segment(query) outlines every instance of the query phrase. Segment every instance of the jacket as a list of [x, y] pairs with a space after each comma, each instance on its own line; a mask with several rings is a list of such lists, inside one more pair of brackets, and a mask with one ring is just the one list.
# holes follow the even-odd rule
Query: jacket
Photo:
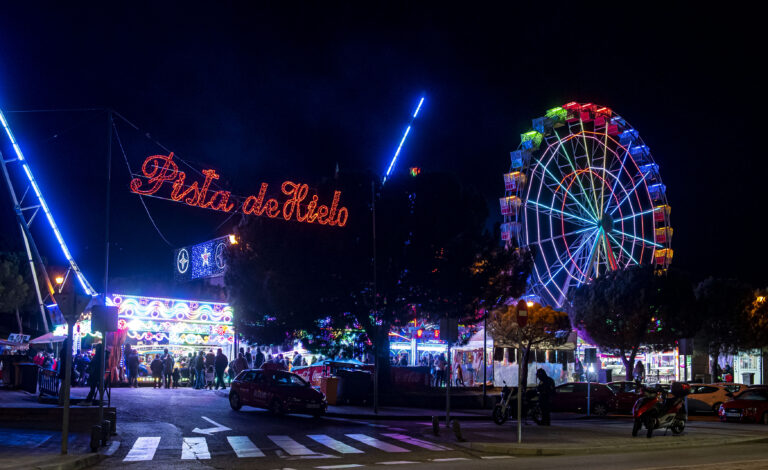
[[217, 354], [215, 360], [215, 367], [217, 371], [221, 371], [225, 370], [228, 364], [228, 362], [227, 357], [223, 354]]

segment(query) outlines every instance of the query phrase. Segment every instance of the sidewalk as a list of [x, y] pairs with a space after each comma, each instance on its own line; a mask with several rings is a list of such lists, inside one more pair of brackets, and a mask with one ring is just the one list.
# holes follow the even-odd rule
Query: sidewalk
[[46, 469], [75, 470], [89, 467], [99, 462], [104, 457], [97, 453], [91, 453], [89, 445], [90, 441], [90, 436], [83, 433], [70, 433], [68, 441], [68, 455], [61, 455], [61, 433], [57, 431], [34, 430], [10, 428], [0, 428], [0, 469]]
[[468, 423], [460, 428], [465, 442], [458, 442], [452, 430], [441, 426], [439, 436], [434, 436], [430, 429], [424, 429], [423, 434], [433, 439], [479, 451], [500, 454], [519, 456], [544, 456], [598, 454], [662, 450], [672, 448], [681, 448], [704, 447], [768, 442], [768, 435], [755, 434], [735, 427], [720, 429], [704, 427], [689, 428], [681, 435], [677, 436], [657, 430], [652, 439], [648, 439], [643, 432], [634, 439], [631, 435], [631, 422], [627, 420], [593, 422], [586, 420], [567, 420], [565, 421], [554, 421], [552, 426], [539, 426], [531, 424], [523, 425], [523, 442], [518, 445], [516, 422], [512, 421], [499, 426]]

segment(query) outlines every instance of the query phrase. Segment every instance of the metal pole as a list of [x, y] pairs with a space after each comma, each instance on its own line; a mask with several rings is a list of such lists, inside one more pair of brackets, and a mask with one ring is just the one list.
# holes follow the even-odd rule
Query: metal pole
[[373, 343], [374, 351], [373, 402], [374, 413], [378, 415], [379, 409], [379, 353], [379, 343], [381, 335], [376, 324], [377, 312], [377, 250], [376, 233], [375, 179], [371, 180], [372, 221], [372, 233], [373, 255], [373, 299], [374, 329], [377, 333]]
[[482, 386], [483, 396], [483, 407], [486, 407], [487, 391], [486, 387], [487, 381], [487, 376], [486, 378], [487, 370], [487, 311], [486, 311], [483, 318], [483, 348], [482, 352], [483, 364], [483, 382]]
[[[62, 427], [62, 435], [61, 454], [68, 454], [68, 438], [69, 426], [70, 404], [70, 390], [72, 362], [72, 340], [74, 319], [68, 319], [67, 324], [67, 339], [64, 354], [65, 358], [64, 365], [66, 369], [64, 372], [64, 381], [61, 387], [63, 402], [63, 407], [62, 414], [63, 418]], [[73, 294], [71, 303], [76, 304], [76, 298]]]
[[[450, 335], [447, 344], [447, 368], [445, 372], [446, 382], [446, 427], [450, 427], [450, 398], [451, 376], [452, 369], [451, 362], [451, 348]], [[449, 325], [449, 330], [451, 330], [450, 321], [446, 323]], [[452, 333], [449, 331], [448, 336]]]
[[587, 369], [587, 417], [591, 416], [590, 415], [591, 396], [591, 372], [590, 370], [592, 366], [591, 364]]
[[[108, 109], [107, 116], [108, 131], [107, 148], [107, 167], [105, 222], [105, 257], [104, 280], [104, 305], [106, 305], [106, 300], [108, 293], [109, 257], [110, 199], [111, 175], [112, 145], [113, 119], [112, 111]], [[101, 424], [104, 418], [103, 402], [104, 394], [104, 379], [106, 364], [105, 362], [108, 332], [102, 331], [102, 345], [99, 385], [99, 424]]]
[[518, 379], [517, 402], [517, 429], [518, 443], [522, 443], [522, 403], [523, 383], [521, 361], [522, 357], [520, 345], [519, 343], [516, 349], [516, 353], [518, 364]]

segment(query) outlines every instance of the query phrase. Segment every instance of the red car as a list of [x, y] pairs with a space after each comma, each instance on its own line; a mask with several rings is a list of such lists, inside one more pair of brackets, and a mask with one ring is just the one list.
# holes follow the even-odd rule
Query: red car
[[[553, 411], [576, 412], [585, 413], [587, 408], [587, 383], [580, 382], [563, 384], [555, 388], [555, 392], [552, 398], [551, 409]], [[602, 416], [606, 415], [613, 406], [616, 395], [606, 384], [591, 383], [590, 396], [590, 402], [591, 414]]]
[[243, 405], [266, 408], [275, 414], [294, 413], [304, 413], [319, 416], [325, 413], [328, 405], [323, 393], [311, 387], [309, 383], [297, 375], [289, 372], [277, 370], [246, 370], [240, 373], [233, 381], [230, 388], [229, 401], [232, 409], [239, 410]]
[[609, 404], [611, 408], [618, 413], [631, 414], [634, 405], [639, 398], [643, 397], [643, 393], [635, 382], [627, 381], [615, 381], [606, 384], [616, 395], [612, 403]]
[[737, 395], [731, 400], [726, 402], [720, 406], [718, 413], [721, 421], [755, 422], [768, 425], [768, 387], [750, 387]]

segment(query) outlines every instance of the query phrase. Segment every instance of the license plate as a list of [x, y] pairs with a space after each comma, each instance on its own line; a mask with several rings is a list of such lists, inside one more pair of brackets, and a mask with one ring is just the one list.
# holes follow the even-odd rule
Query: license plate
[[318, 408], [321, 406], [318, 404], [307, 404], [306, 407], [309, 408]]
[[726, 412], [725, 415], [727, 417], [733, 417], [735, 418], [740, 417], [740, 413], [730, 412]]

